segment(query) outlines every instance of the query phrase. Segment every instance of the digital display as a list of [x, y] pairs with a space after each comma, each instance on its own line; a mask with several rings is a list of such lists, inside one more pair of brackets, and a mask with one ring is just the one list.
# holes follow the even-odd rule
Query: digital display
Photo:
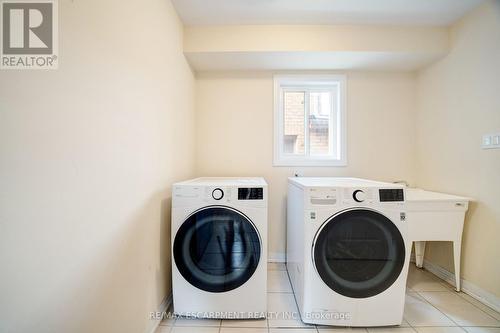
[[395, 202], [404, 201], [404, 193], [403, 189], [380, 189], [379, 191], [380, 201], [383, 202]]
[[263, 188], [238, 188], [238, 200], [262, 200], [263, 198]]

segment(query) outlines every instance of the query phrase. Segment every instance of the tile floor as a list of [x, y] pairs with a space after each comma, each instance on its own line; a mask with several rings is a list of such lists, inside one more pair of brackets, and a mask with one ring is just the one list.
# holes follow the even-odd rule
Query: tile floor
[[[482, 333], [500, 333], [500, 314], [467, 295], [463, 293], [456, 293], [450, 285], [426, 271], [418, 269], [411, 263], [407, 286], [407, 293], [403, 324], [396, 327], [372, 328], [337, 328], [316, 326], [303, 324], [300, 320], [271, 318], [260, 320], [216, 320], [179, 318], [175, 319], [168, 319], [161, 322], [156, 333], [186, 333], [190, 332], [209, 333], [321, 333], [333, 332], [338, 333]], [[284, 264], [269, 264], [268, 275], [268, 310], [272, 312], [291, 311], [298, 311]]]

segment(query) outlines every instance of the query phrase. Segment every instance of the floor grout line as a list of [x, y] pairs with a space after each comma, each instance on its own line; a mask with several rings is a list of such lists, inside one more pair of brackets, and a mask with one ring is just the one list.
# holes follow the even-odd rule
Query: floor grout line
[[[436, 309], [446, 317], [452, 321], [452, 322], [456, 324], [456, 326], [460, 327], [460, 325], [443, 311], [429, 301], [422, 295], [421, 296], [420, 292], [417, 292], [418, 295], [426, 302]], [[434, 291], [437, 292], [450, 292], [448, 291]]]
[[[471, 304], [476, 308], [480, 310], [487, 315], [495, 320], [500, 321], [496, 318], [472, 302], [471, 302], [466, 298], [462, 296], [461, 295], [461, 294], [465, 294], [471, 297], [471, 296], [467, 294], [462, 291], [457, 291], [455, 290], [453, 285], [447, 281], [441, 278], [426, 270], [423, 270], [426, 272], [433, 275], [433, 277], [437, 278], [438, 282], [446, 288], [447, 288], [449, 292], [451, 292], [455, 293], [464, 300], [470, 304]], [[488, 306], [479, 301], [477, 301], [481, 304], [489, 308]], [[495, 310], [490, 308], [492, 311], [496, 312]], [[467, 326], [470, 327], [477, 327], [475, 326]]]
[[281, 293], [286, 294], [293, 294], [293, 291], [269, 291], [266, 293], [271, 294]]
[[[456, 295], [466, 302], [470, 304], [480, 311], [499, 323], [499, 325], [500, 325], [500, 320], [497, 319], [493, 316], [485, 311], [475, 304], [471, 302], [458, 294], [463, 292], [458, 292], [454, 290], [449, 290], [451, 291], [424, 291], [422, 292], [427, 292], [440, 293], [438, 292], [444, 293], [442, 292], [451, 293], [455, 295]], [[500, 326], [467, 326], [462, 326], [464, 327], [500, 327]], [[423, 298], [430, 304], [436, 308], [440, 311], [444, 313], [443, 311], [442, 311], [429, 301], [427, 301], [422, 295], [421, 297]], [[463, 327], [458, 324], [457, 322], [457, 326], [461, 327]], [[453, 319], [450, 318], [452, 321], [456, 323]]]
[[[411, 329], [412, 327], [413, 331], [417, 332], [417, 331], [409, 321], [405, 319], [404, 315], [403, 318], [403, 320], [407, 322]], [[405, 296], [406, 298], [406, 295]]]
[[[467, 298], [460, 296], [460, 293], [463, 293], [461, 292], [457, 292], [459, 297], [465, 301], [481, 311], [498, 322], [500, 323], [500, 321], [496, 318], [478, 306], [472, 302], [470, 302]], [[491, 310], [496, 312], [495, 310], [490, 308]], [[485, 306], [487, 306], [482, 303], [479, 303]], [[473, 325], [472, 327], [474, 327]]]
[[425, 325], [421, 326], [414, 326], [414, 328], [437, 328], [444, 327], [449, 328], [460, 327], [462, 326], [452, 326], [448, 325], [442, 326], [428, 325]]

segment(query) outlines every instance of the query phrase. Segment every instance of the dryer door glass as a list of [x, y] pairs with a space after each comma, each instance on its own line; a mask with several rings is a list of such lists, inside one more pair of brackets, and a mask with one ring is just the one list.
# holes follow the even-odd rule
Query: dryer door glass
[[401, 273], [405, 260], [405, 250], [404, 241], [398, 229], [393, 222], [383, 215], [374, 211], [361, 209], [347, 211], [335, 216], [326, 222], [324, 226], [317, 235], [313, 250], [314, 263], [317, 271], [324, 282], [334, 291], [345, 296], [355, 298], [365, 298], [379, 294], [391, 286]]
[[225, 292], [237, 288], [245, 283], [254, 273], [259, 262], [261, 251], [260, 239], [257, 230], [251, 221], [241, 213], [230, 208], [217, 206], [205, 208], [194, 213], [182, 224], [175, 237], [173, 250], [175, 263], [182, 276], [195, 287], [210, 292]]

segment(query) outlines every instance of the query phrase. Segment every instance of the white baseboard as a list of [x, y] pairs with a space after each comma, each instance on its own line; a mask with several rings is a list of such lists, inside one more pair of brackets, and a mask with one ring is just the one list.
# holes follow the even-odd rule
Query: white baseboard
[[268, 255], [268, 262], [273, 263], [284, 263], [286, 260], [286, 254], [282, 252], [269, 252]]
[[[465, 293], [482, 303], [500, 313], [500, 298], [493, 294], [464, 279], [461, 279], [461, 290]], [[424, 259], [423, 267], [430, 272], [452, 285], [455, 286], [455, 274], [429, 261]]]
[[[158, 313], [165, 313], [172, 303], [172, 294], [166, 296], [162, 302], [157, 310]], [[146, 332], [149, 333], [154, 333], [159, 325], [161, 321], [161, 319], [150, 319], [151, 322]]]

